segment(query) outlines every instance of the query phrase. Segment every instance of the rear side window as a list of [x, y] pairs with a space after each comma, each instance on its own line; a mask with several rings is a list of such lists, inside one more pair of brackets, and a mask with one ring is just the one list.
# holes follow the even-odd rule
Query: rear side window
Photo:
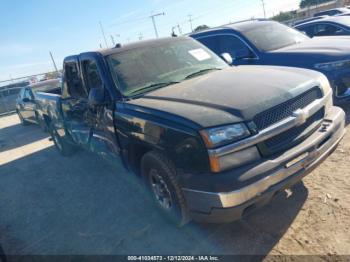
[[239, 58], [245, 55], [250, 53], [250, 50], [245, 43], [244, 43], [238, 38], [234, 36], [228, 35], [220, 35], [216, 36], [212, 36], [203, 38], [197, 40], [199, 41], [215, 52], [216, 54], [220, 55], [224, 53], [228, 53], [234, 58]]
[[64, 67], [64, 76], [65, 80], [64, 87], [64, 91], [62, 95], [65, 98], [69, 97], [76, 98], [87, 98], [87, 93], [82, 84], [81, 78], [80, 77], [78, 68], [76, 63], [72, 62], [73, 63], [66, 63]]
[[98, 68], [96, 61], [88, 60], [83, 63], [84, 67], [84, 71], [86, 76], [86, 81], [88, 92], [93, 88], [99, 88], [97, 89], [103, 88], [103, 84]]

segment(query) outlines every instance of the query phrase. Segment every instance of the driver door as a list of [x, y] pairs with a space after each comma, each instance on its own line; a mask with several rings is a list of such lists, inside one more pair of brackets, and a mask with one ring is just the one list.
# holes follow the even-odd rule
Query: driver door
[[86, 125], [91, 128], [91, 135], [89, 147], [90, 151], [98, 154], [107, 159], [113, 159], [114, 156], [119, 154], [119, 151], [117, 147], [116, 135], [114, 129], [114, 119], [113, 117], [114, 107], [111, 101], [111, 97], [106, 87], [107, 85], [104, 81], [103, 72], [103, 65], [101, 65], [100, 61], [90, 54], [86, 54], [82, 56], [81, 65], [83, 72], [84, 83], [88, 92], [89, 92], [93, 89], [100, 89], [104, 95], [104, 101], [99, 105], [91, 105], [89, 106], [85, 120]]

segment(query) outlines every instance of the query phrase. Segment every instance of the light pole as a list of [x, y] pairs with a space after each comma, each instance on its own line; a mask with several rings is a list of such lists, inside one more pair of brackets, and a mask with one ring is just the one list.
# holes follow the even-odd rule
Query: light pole
[[110, 35], [113, 46], [115, 46], [116, 45], [115, 40], [113, 36], [114, 35]]
[[54, 66], [56, 73], [58, 73], [58, 70], [54, 59], [51, 51], [49, 51], [50, 56]]
[[190, 26], [191, 30], [192, 33], [193, 31], [193, 26], [192, 21], [193, 23], [192, 15], [188, 15], [189, 19]]
[[157, 38], [159, 38], [158, 34], [157, 25], [156, 27], [155, 17], [159, 16], [163, 16], [165, 15], [164, 11], [163, 13], [159, 13], [151, 15], [150, 17], [152, 20], [153, 25], [156, 37]]
[[264, 14], [264, 18], [266, 18], [266, 15], [265, 4], [264, 0], [261, 0]]
[[102, 23], [101, 22], [100, 20], [99, 22], [100, 28], [103, 36], [106, 47], [107, 49], [108, 47], [107, 40], [105, 34]]

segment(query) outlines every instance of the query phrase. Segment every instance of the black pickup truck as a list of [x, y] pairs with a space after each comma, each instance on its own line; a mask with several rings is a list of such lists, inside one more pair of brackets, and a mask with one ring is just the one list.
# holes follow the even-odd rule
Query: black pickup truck
[[179, 224], [183, 224], [191, 218], [208, 222], [226, 222], [238, 219], [248, 211], [267, 203], [276, 193], [296, 183], [317, 166], [334, 150], [344, 135], [345, 113], [339, 108], [332, 105], [332, 90], [326, 77], [318, 72], [295, 68], [259, 66], [241, 66], [232, 68], [211, 51], [193, 39], [181, 37], [145, 41], [100, 51], [84, 53], [68, 57], [64, 61], [64, 71], [62, 96], [46, 117], [55, 146], [64, 155], [75, 153], [77, 146], [102, 155], [120, 158], [127, 168], [143, 178], [156, 202], [162, 210]]

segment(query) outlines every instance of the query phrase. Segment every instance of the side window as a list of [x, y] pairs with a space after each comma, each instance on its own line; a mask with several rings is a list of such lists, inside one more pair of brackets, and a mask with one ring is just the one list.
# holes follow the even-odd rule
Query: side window
[[234, 36], [228, 35], [224, 35], [219, 37], [221, 52], [222, 53], [228, 53], [234, 58], [243, 58], [248, 56], [251, 52], [247, 46], [247, 45], [243, 43], [240, 39]]
[[199, 39], [199, 41], [205, 45], [217, 54], [220, 55], [224, 53], [228, 53], [234, 58], [242, 58], [247, 56], [252, 53], [251, 52], [250, 50], [245, 43], [244, 43], [238, 38], [234, 36], [228, 35], [220, 35], [216, 36], [212, 36]]
[[78, 69], [76, 63], [66, 63], [64, 67], [65, 88], [64, 89], [63, 97], [82, 98], [87, 98], [87, 93], [83, 86], [80, 78]]
[[218, 55], [222, 54], [221, 53], [220, 47], [220, 43], [218, 37], [214, 36], [209, 36], [200, 39], [196, 39], [210, 49], [215, 53]]
[[311, 26], [301, 26], [297, 28], [299, 31], [303, 32], [309, 36], [312, 37], [314, 37], [314, 30], [315, 30], [313, 25], [309, 25]]
[[332, 25], [326, 24], [320, 24], [314, 27], [314, 36], [327, 36], [341, 34], [342, 31], [345, 31], [340, 28]]
[[84, 62], [83, 61], [84, 70], [86, 78], [87, 89], [88, 93], [92, 88], [103, 88], [103, 83], [99, 72], [98, 67], [95, 61], [89, 60]]

